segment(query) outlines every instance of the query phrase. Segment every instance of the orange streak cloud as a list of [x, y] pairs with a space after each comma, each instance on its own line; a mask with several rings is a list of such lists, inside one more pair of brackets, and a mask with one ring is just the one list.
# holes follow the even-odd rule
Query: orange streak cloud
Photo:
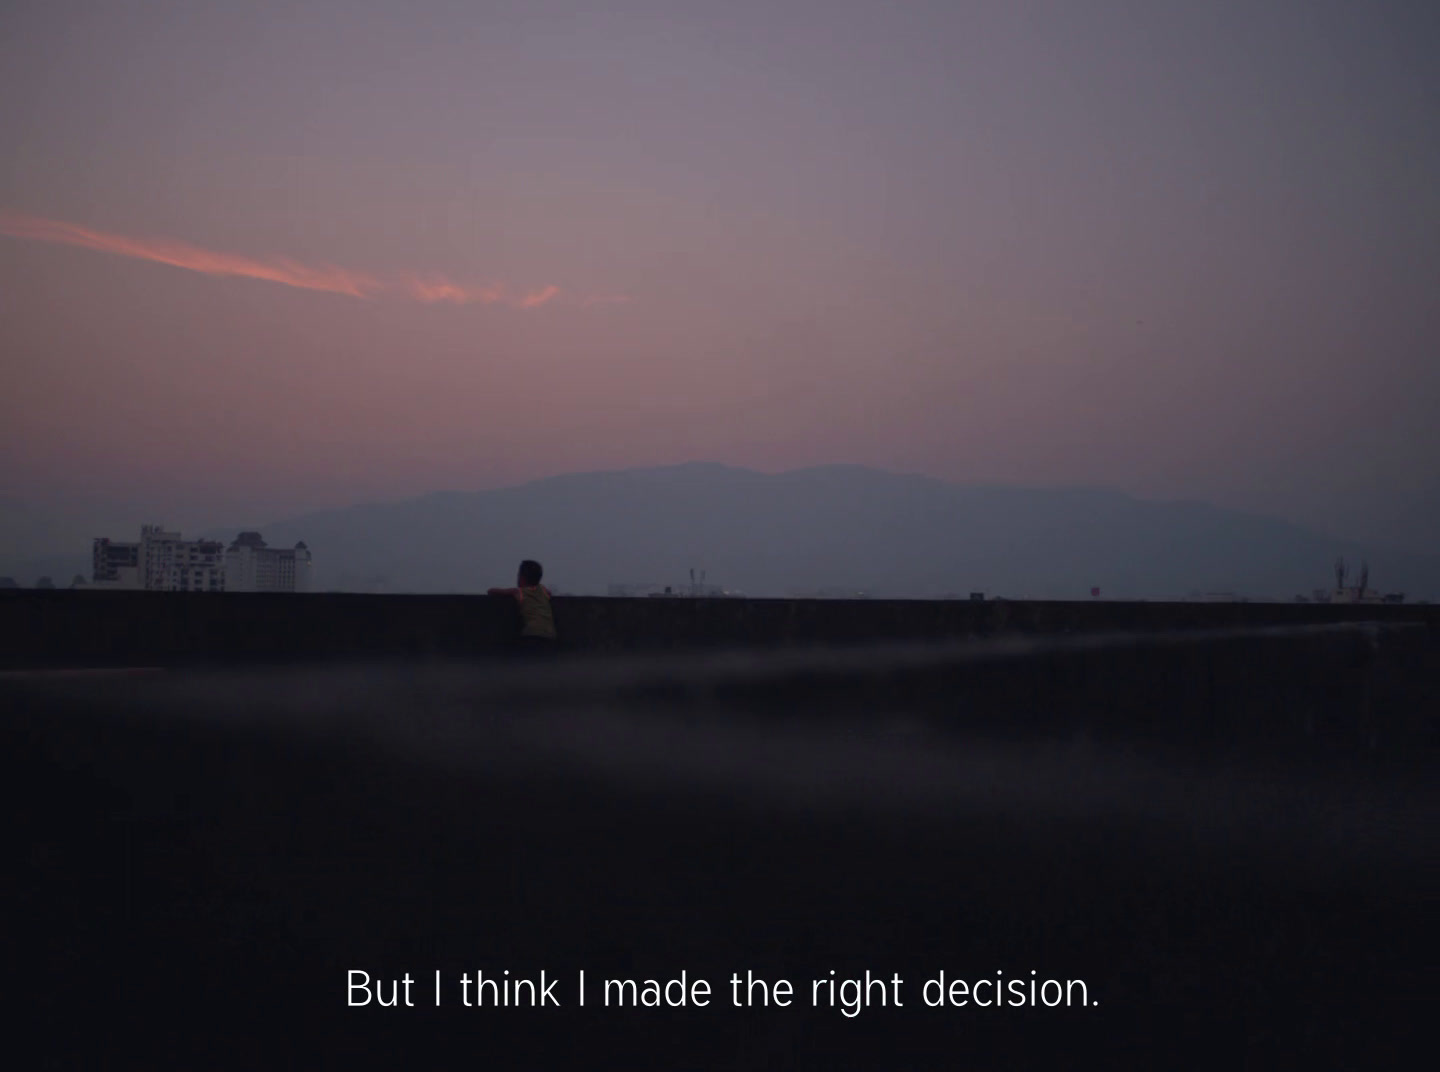
[[535, 291], [516, 295], [502, 285], [493, 284], [466, 286], [453, 283], [441, 277], [432, 276], [424, 279], [417, 278], [410, 281], [409, 287], [411, 294], [419, 300], [426, 303], [449, 302], [456, 304], [502, 304], [521, 309], [539, 308], [560, 294], [559, 287], [551, 285]]
[[299, 288], [324, 291], [359, 297], [380, 288], [381, 284], [369, 276], [330, 266], [315, 269], [281, 257], [263, 261], [203, 249], [175, 241], [139, 239], [87, 229], [71, 223], [7, 214], [0, 215], [0, 232], [14, 237], [59, 243], [151, 261], [212, 275], [254, 278]]
[[560, 289], [553, 285], [518, 294], [502, 284], [460, 285], [439, 276], [416, 277], [390, 285], [371, 276], [332, 266], [310, 267], [282, 257], [262, 261], [165, 240], [140, 239], [92, 230], [71, 223], [0, 212], [0, 234], [26, 239], [71, 245], [160, 263], [212, 275], [254, 278], [290, 286], [365, 298], [376, 292], [397, 289], [424, 303], [499, 304], [518, 309], [537, 309], [559, 296]]

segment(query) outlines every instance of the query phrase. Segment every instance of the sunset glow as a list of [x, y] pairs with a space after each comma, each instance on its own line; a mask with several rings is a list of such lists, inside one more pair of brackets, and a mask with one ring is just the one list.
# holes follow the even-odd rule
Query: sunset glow
[[[1149, 500], [1192, 499], [1415, 549], [1440, 540], [1440, 454], [1432, 445], [1440, 385], [1433, 279], [1440, 277], [1440, 79], [1434, 6], [1396, 0], [1303, 17], [1301, 0], [1256, 0], [1233, 12], [1176, 0], [958, 4], [551, 2], [536, 4], [181, 3], [19, 5], [0, 22], [0, 135], [0, 346], [8, 378], [0, 399], [0, 497], [51, 518], [55, 501], [144, 501], [143, 518], [203, 526], [605, 469], [714, 462], [771, 473], [839, 462], [966, 483], [1108, 487]], [[57, 542], [48, 520], [0, 541], [43, 549]]]

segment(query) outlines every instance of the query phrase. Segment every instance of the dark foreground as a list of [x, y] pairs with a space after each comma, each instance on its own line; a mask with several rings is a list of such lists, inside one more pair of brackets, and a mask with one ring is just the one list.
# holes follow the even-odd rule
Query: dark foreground
[[[1388, 1066], [1410, 1047], [1431, 1048], [1434, 978], [1436, 665], [1433, 639], [1355, 633], [1169, 645], [1099, 638], [1084, 652], [995, 646], [576, 662], [213, 670], [0, 679], [19, 895], [5, 922], [13, 940], [9, 1044], [55, 1067], [965, 1068], [970, 1067]], [[926, 1008], [920, 986], [943, 970], [947, 979], [1084, 979], [1092, 1005], [1072, 1008]], [[455, 979], [510, 970], [513, 976], [559, 978], [560, 1008], [464, 1009]], [[712, 984], [709, 1007], [604, 1009], [602, 978], [671, 979], [683, 972]], [[904, 979], [903, 1007], [811, 1007], [811, 979], [865, 976]], [[387, 980], [412, 975], [414, 1008], [346, 1007], [348, 970]], [[790, 1008], [733, 1008], [728, 979], [746, 972], [795, 984]], [[585, 1009], [573, 1005], [579, 968], [591, 986]], [[433, 1008], [434, 971], [446, 979], [443, 1007]]]

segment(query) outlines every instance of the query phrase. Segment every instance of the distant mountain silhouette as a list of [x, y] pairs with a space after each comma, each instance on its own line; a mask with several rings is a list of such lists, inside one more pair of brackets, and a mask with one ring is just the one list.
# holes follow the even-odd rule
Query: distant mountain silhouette
[[324, 511], [263, 527], [267, 542], [284, 546], [304, 538], [316, 555], [317, 587], [402, 592], [474, 592], [509, 582], [521, 557], [539, 558], [553, 584], [563, 592], [603, 594], [611, 583], [687, 584], [691, 568], [706, 570], [708, 582], [759, 597], [827, 590], [863, 590], [876, 596], [926, 597], [975, 591], [1015, 598], [1087, 598], [1093, 585], [1107, 598], [1163, 598], [1210, 591], [1285, 598], [1330, 585], [1336, 554], [1370, 561], [1373, 586], [1414, 597], [1440, 594], [1440, 558], [1342, 542], [1281, 520], [1224, 510], [1197, 502], [1151, 502], [1103, 489], [954, 485], [933, 478], [833, 465], [771, 475], [716, 464], [694, 463], [672, 467], [572, 474], [491, 491], [438, 493], [411, 500]]

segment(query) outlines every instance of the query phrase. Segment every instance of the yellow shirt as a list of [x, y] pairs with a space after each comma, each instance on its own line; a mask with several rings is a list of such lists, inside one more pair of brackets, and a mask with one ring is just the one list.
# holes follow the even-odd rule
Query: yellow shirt
[[520, 636], [556, 639], [550, 593], [541, 584], [536, 586], [520, 588], [519, 608], [522, 624]]

